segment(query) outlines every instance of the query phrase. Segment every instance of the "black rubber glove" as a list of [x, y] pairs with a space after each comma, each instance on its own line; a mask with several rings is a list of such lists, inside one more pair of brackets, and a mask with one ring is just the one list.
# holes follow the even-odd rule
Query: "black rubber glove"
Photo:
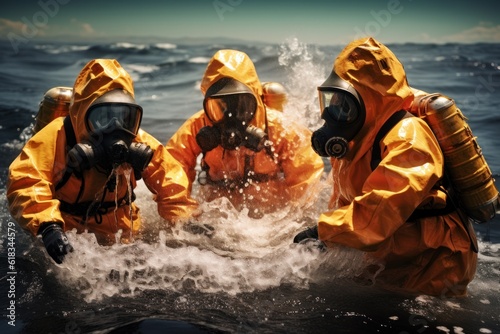
[[66, 254], [73, 251], [73, 247], [69, 243], [68, 239], [60, 225], [55, 223], [44, 223], [39, 230], [39, 234], [41, 234], [44, 245], [48, 253], [56, 263], [61, 264]]
[[307, 228], [307, 229], [299, 233], [294, 237], [293, 242], [295, 243], [299, 243], [304, 240], [309, 239], [313, 239], [318, 240], [318, 229], [317, 224], [316, 226]]

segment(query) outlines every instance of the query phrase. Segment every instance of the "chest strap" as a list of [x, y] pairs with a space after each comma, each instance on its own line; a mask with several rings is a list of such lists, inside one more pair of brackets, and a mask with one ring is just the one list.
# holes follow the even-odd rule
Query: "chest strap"
[[376, 168], [381, 161], [381, 157], [380, 142], [387, 134], [398, 122], [404, 118], [413, 116], [410, 113], [404, 110], [400, 110], [392, 115], [383, 125], [378, 132], [374, 140], [372, 151], [371, 166], [372, 172]]
[[115, 201], [104, 202], [106, 201], [90, 201], [78, 203], [70, 203], [60, 200], [60, 211], [70, 214], [74, 216], [82, 217], [82, 223], [85, 223], [88, 217], [95, 217], [97, 224], [100, 224], [102, 221], [102, 216], [108, 213], [112, 208], [126, 206], [130, 205], [130, 203], [134, 201], [136, 197], [134, 192], [132, 192], [131, 201], [129, 199], [128, 193], [122, 198], [117, 201], [116, 204]]
[[[71, 120], [69, 116], [66, 116], [64, 120], [64, 127], [66, 138], [66, 145], [67, 149], [66, 150], [68, 151], [76, 145], [76, 138], [73, 127], [72, 128]], [[74, 172], [72, 168], [67, 165], [66, 165], [64, 173], [62, 178], [57, 184], [55, 188], [56, 191], [63, 187], [69, 179], [73, 173]]]

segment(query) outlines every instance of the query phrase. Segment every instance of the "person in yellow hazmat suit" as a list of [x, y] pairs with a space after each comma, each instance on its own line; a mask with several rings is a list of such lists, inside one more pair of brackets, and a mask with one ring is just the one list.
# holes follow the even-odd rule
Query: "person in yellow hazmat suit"
[[[180, 162], [188, 175], [191, 185], [197, 179], [201, 186], [201, 200], [208, 201], [223, 197], [228, 198], [237, 210], [248, 209], [248, 217], [259, 218], [265, 214], [289, 205], [300, 205], [302, 199], [306, 198], [311, 185], [316, 183], [322, 175], [324, 167], [323, 161], [310, 147], [310, 130], [298, 124], [285, 122], [284, 113], [266, 107], [263, 101], [263, 90], [254, 65], [249, 56], [242, 51], [224, 49], [216, 52], [209, 62], [201, 82], [201, 90], [204, 95], [203, 108], [187, 120], [170, 139], [166, 146], [171, 155]], [[197, 158], [201, 155], [201, 170], [196, 174]]]
[[[466, 294], [468, 284], [475, 275], [477, 255], [474, 245], [477, 241], [468, 220], [463, 221], [455, 207], [447, 204], [447, 194], [437, 187], [443, 176], [443, 155], [434, 134], [424, 120], [406, 113], [414, 98], [412, 90], [409, 86], [403, 66], [393, 53], [384, 45], [369, 37], [352, 41], [343, 49], [335, 60], [331, 74], [322, 85], [318, 87], [320, 107], [325, 124], [313, 133], [312, 144], [318, 154], [331, 157], [332, 173], [334, 185], [329, 210], [320, 215], [317, 225], [297, 234], [294, 239], [294, 243], [304, 243], [308, 239], [319, 239], [323, 246], [332, 247], [339, 245], [366, 251], [369, 256], [383, 265], [383, 269], [375, 278], [376, 282], [392, 289], [412, 293], [445, 296], [461, 296]], [[383, 138], [376, 138], [383, 125], [401, 110], [405, 115], [396, 121]], [[380, 152], [380, 161], [372, 165], [376, 152]]]
[[135, 198], [133, 192], [137, 180], [142, 178], [157, 202], [159, 214], [168, 221], [174, 223], [179, 219], [188, 218], [197, 205], [189, 193], [189, 181], [183, 169], [158, 140], [140, 128], [143, 112], [142, 107], [135, 102], [132, 78], [115, 59], [96, 59], [87, 63], [76, 78], [68, 116], [57, 118], [38, 131], [25, 145], [20, 154], [10, 165], [7, 195], [11, 214], [21, 227], [35, 236], [41, 235], [47, 252], [57, 263], [61, 263], [67, 253], [73, 249], [64, 231], [75, 229], [78, 233], [87, 231], [95, 234], [98, 242], [105, 245], [116, 242], [117, 231], [122, 230], [120, 242], [131, 242], [136, 235], [140, 235], [141, 221], [138, 208], [133, 202]]

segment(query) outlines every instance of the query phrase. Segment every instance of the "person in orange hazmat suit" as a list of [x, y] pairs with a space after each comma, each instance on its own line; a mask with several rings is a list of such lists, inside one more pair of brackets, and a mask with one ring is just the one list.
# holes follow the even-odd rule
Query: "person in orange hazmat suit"
[[[311, 185], [319, 181], [324, 169], [323, 161], [310, 147], [310, 130], [298, 124], [285, 122], [284, 113], [266, 107], [263, 101], [263, 90], [253, 63], [246, 53], [235, 50], [222, 49], [216, 52], [209, 62], [201, 82], [201, 89], [204, 95], [203, 108], [187, 120], [170, 139], [166, 146], [171, 155], [180, 162], [188, 175], [191, 185], [197, 179], [204, 191], [200, 191], [202, 200], [211, 201], [216, 198], [227, 197], [237, 210], [248, 209], [248, 217], [259, 218], [265, 214], [288, 205], [300, 205], [302, 199], [306, 198]], [[201, 171], [196, 176], [197, 158], [201, 155]]]
[[[374, 279], [383, 286], [405, 292], [444, 296], [461, 296], [466, 294], [468, 284], [475, 275], [477, 255], [473, 245], [477, 242], [469, 221], [461, 219], [458, 209], [447, 204], [447, 193], [436, 186], [443, 177], [444, 162], [442, 151], [433, 133], [424, 120], [406, 113], [405, 117], [399, 119], [383, 138], [376, 139], [377, 134], [384, 124], [400, 110], [408, 110], [415, 96], [408, 84], [403, 66], [393, 53], [384, 45], [372, 38], [362, 38], [349, 43], [335, 60], [332, 72], [323, 84], [318, 88], [320, 107], [325, 124], [313, 133], [312, 144], [316, 152], [323, 156], [330, 156], [334, 186], [330, 204], [330, 210], [320, 215], [317, 225], [297, 234], [294, 239], [294, 243], [304, 243], [308, 238], [317, 239], [329, 248], [339, 245], [366, 251], [369, 256], [383, 265], [383, 269]], [[373, 153], [379, 151], [381, 156], [377, 165], [372, 167]]]
[[87, 63], [76, 78], [68, 116], [57, 118], [38, 131], [25, 145], [20, 154], [10, 165], [7, 195], [11, 214], [21, 227], [35, 236], [40, 234], [48, 253], [57, 263], [61, 263], [67, 253], [73, 249], [64, 231], [75, 229], [79, 233], [87, 231], [95, 234], [98, 242], [104, 245], [116, 242], [117, 231], [122, 230], [120, 242], [130, 242], [141, 231], [141, 221], [133, 190], [141, 177], [154, 196], [160, 216], [172, 223], [190, 216], [197, 204], [189, 195], [189, 181], [185, 172], [159, 141], [140, 128], [143, 110], [135, 101], [132, 78], [115, 59], [96, 59]]

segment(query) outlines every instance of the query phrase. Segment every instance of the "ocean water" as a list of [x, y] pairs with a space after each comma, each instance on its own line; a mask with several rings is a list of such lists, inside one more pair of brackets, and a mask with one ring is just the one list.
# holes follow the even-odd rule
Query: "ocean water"
[[[8, 168], [29, 136], [40, 99], [48, 89], [57, 86], [71, 86], [80, 69], [92, 58], [116, 58], [134, 77], [137, 100], [145, 109], [142, 127], [164, 143], [191, 114], [201, 108], [200, 80], [210, 57], [219, 49], [228, 48], [243, 50], [253, 59], [261, 80], [282, 82], [290, 91], [290, 101], [285, 114], [290, 118], [300, 120], [313, 130], [320, 125], [316, 88], [327, 76], [342, 45], [322, 46], [308, 45], [292, 38], [278, 45], [208, 42], [204, 44], [134, 43], [84, 44], [29, 42], [15, 52], [8, 42], [0, 42], [0, 237], [0, 287], [0, 333], [370, 333], [500, 333], [500, 218], [475, 227], [480, 247], [478, 268], [467, 297], [458, 299], [396, 294], [354, 280], [365, 264], [363, 253], [339, 248], [320, 253], [314, 246], [292, 245], [293, 236], [305, 227], [313, 224], [319, 213], [326, 209], [330, 190], [326, 180], [316, 189], [317, 199], [301, 210], [285, 209], [257, 220], [235, 210], [224, 200], [204, 204], [206, 222], [216, 229], [214, 236], [194, 235], [180, 229], [166, 230], [146, 187], [140, 182], [136, 192], [148, 232], [143, 240], [130, 245], [99, 246], [92, 234], [67, 233], [75, 249], [59, 267], [47, 258], [40, 240], [31, 238], [17, 226], [9, 215], [5, 196]], [[499, 179], [500, 167], [498, 125], [500, 121], [500, 44], [495, 44], [401, 44], [389, 46], [405, 65], [410, 85], [429, 92], [440, 92], [453, 98], [466, 116], [494, 175]]]

